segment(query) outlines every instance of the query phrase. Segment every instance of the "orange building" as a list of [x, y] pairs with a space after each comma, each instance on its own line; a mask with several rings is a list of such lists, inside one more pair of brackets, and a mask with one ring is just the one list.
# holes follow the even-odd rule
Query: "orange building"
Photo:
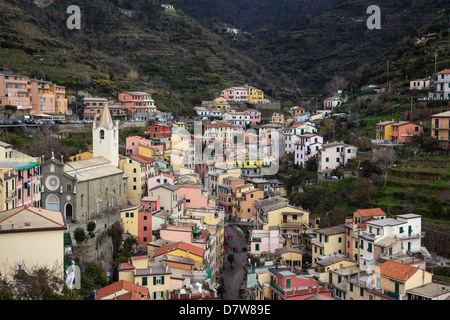
[[399, 121], [399, 122], [392, 125], [393, 130], [392, 131], [392, 141], [401, 142], [410, 142], [413, 138], [413, 136], [420, 136], [423, 132], [423, 126], [419, 124], [415, 124], [409, 121]]

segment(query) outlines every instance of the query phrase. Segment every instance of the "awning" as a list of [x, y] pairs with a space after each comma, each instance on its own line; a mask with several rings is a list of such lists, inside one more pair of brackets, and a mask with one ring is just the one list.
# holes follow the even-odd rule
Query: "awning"
[[17, 170], [25, 170], [30, 169], [40, 164], [37, 162], [31, 162], [27, 165], [15, 168]]

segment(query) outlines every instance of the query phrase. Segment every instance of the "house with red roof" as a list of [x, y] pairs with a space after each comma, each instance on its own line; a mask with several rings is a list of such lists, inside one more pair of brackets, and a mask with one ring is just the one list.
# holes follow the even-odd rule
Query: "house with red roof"
[[67, 231], [67, 225], [64, 217], [61, 212], [47, 209], [28, 206], [26, 205], [0, 212], [0, 263], [2, 276], [13, 275], [15, 271], [23, 268], [37, 266], [51, 268], [55, 266], [60, 266], [55, 275], [63, 279], [64, 251], [64, 232]]
[[407, 297], [406, 290], [418, 287], [432, 282], [432, 273], [416, 267], [389, 260], [376, 268], [373, 272], [373, 278], [375, 286], [381, 288], [382, 293], [392, 298], [399, 300], [406, 300]]
[[169, 256], [173, 256], [191, 259], [193, 263], [192, 266], [192, 270], [203, 270], [204, 266], [205, 249], [198, 247], [188, 243], [181, 241], [179, 241], [174, 243], [163, 246], [158, 248], [154, 254], [155, 258], [166, 255]]
[[148, 288], [139, 285], [125, 280], [121, 280], [111, 284], [96, 291], [96, 300], [150, 300], [150, 293]]

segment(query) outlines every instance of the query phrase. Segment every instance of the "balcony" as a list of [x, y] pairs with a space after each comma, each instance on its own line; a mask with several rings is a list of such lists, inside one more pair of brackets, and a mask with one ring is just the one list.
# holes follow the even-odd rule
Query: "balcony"
[[16, 195], [16, 191], [14, 190], [15, 191], [10, 191], [6, 193], [6, 200], [10, 200], [15, 199]]
[[425, 236], [425, 232], [420, 232], [422, 233], [416, 233], [404, 234], [400, 234], [396, 236], [397, 238], [405, 240], [409, 239], [420, 238], [424, 238]]

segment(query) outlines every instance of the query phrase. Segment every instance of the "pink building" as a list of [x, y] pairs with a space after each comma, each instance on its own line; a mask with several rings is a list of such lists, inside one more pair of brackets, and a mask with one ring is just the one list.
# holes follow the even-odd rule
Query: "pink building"
[[157, 110], [154, 104], [154, 101], [149, 93], [143, 92], [122, 92], [118, 94], [118, 101], [123, 104], [124, 108], [128, 110], [131, 114], [137, 111], [154, 112]]
[[295, 269], [293, 270], [286, 268], [271, 268], [269, 270], [272, 279], [270, 283], [270, 294], [272, 300], [302, 300], [311, 296], [318, 295], [329, 297], [332, 297], [332, 290], [325, 285], [324, 287], [319, 286], [318, 282], [309, 279], [299, 274]]
[[146, 146], [148, 147], [152, 146], [152, 140], [149, 140], [139, 136], [128, 136], [126, 139], [126, 153], [130, 155], [135, 155], [139, 154], [138, 149], [139, 151], [139, 145]]
[[407, 121], [399, 121], [399, 122], [392, 125], [392, 141], [401, 142], [410, 142], [413, 138], [413, 136], [420, 136], [423, 132], [423, 126], [418, 124], [415, 124], [411, 122]]
[[256, 124], [261, 122], [261, 112], [258, 111], [253, 109], [251, 109], [243, 111], [247, 113], [250, 115], [249, 120], [250, 124], [252, 125], [256, 125]]
[[251, 239], [250, 248], [250, 253], [253, 255], [258, 255], [264, 252], [272, 253], [276, 253], [276, 249], [283, 248], [283, 243], [280, 239], [280, 232], [278, 228], [274, 230], [252, 230], [250, 238]]
[[198, 229], [195, 224], [183, 223], [176, 221], [174, 223], [169, 225], [165, 225], [160, 229], [160, 235], [161, 239], [176, 242], [183, 242], [205, 250], [205, 256], [209, 255], [210, 250], [207, 245], [209, 241], [209, 234], [208, 230], [204, 229]]
[[[151, 177], [147, 180], [147, 186], [148, 190], [149, 190], [159, 185], [168, 184], [174, 184], [175, 177], [171, 175], [165, 173], [161, 173], [161, 174]], [[150, 191], [149, 192], [150, 195]]]
[[179, 187], [178, 191], [178, 195], [180, 199], [185, 198], [185, 204], [184, 209], [197, 208], [202, 209], [200, 208], [213, 209], [216, 207], [213, 203], [209, 203], [208, 198], [208, 193], [203, 194], [201, 185], [176, 185]]
[[248, 99], [248, 89], [244, 87], [233, 87], [222, 90], [221, 95], [221, 97], [223, 97], [228, 100], [235, 101], [247, 101]]

